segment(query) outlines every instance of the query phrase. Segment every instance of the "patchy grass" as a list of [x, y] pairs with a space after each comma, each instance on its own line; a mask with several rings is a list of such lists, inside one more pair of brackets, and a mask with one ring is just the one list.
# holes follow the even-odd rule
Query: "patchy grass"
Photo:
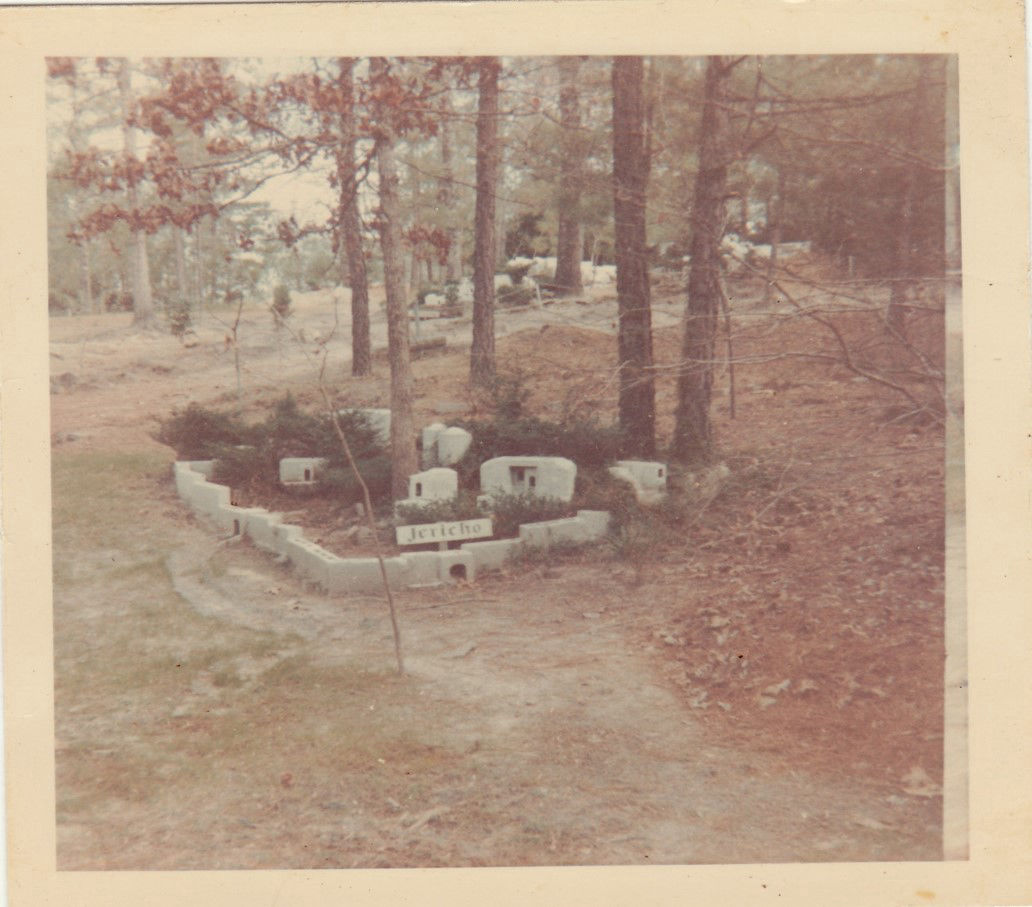
[[55, 683], [58, 820], [63, 827], [109, 827], [91, 865], [99, 869], [130, 865], [133, 859], [109, 829], [131, 824], [133, 816], [208, 809], [205, 792], [218, 789], [220, 800], [245, 823], [261, 822], [265, 811], [299, 788], [323, 791], [328, 802], [335, 802], [346, 777], [365, 803], [423, 804], [429, 795], [418, 779], [429, 772], [450, 771], [460, 755], [447, 747], [430, 718], [420, 719], [422, 701], [413, 680], [352, 665], [324, 665], [307, 654], [287, 654], [304, 646], [291, 634], [251, 630], [201, 615], [176, 594], [165, 558], [176, 542], [173, 523], [155, 517], [170, 500], [153, 488], [157, 480], [168, 484], [161, 456], [86, 453], [54, 458], [55, 612]]

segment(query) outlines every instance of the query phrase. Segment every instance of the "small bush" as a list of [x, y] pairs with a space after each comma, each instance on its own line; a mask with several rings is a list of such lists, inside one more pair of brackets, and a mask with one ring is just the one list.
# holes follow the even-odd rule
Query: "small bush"
[[[274, 404], [272, 411], [263, 422], [246, 425], [230, 414], [205, 409], [192, 403], [184, 412], [175, 412], [161, 424], [155, 439], [174, 448], [179, 459], [213, 459], [217, 461], [214, 476], [217, 482], [237, 487], [278, 484], [280, 460], [285, 457], [300, 456], [323, 457], [327, 462], [327, 468], [320, 478], [320, 485], [350, 502], [361, 500], [361, 489], [351, 470], [331, 420], [325, 415], [312, 415], [301, 410], [290, 394]], [[360, 412], [344, 411], [337, 416], [374, 501], [390, 495], [390, 461], [380, 442], [378, 434]]]
[[486, 387], [486, 394], [496, 419], [502, 419], [511, 420], [520, 418], [523, 414], [524, 407], [532, 392], [526, 387], [527, 377], [526, 373], [518, 369], [512, 372], [494, 376]]
[[641, 510], [631, 485], [614, 477], [603, 466], [589, 469], [578, 470], [575, 487], [574, 502], [577, 509], [609, 511], [611, 517], [610, 530], [615, 530], [632, 520]]
[[556, 498], [523, 493], [492, 495], [491, 511], [494, 535], [500, 538], [516, 537], [519, 533], [519, 525], [550, 520], [572, 515], [574, 511], [573, 506]]
[[171, 335], [181, 340], [192, 327], [192, 321], [188, 305], [184, 303], [175, 303], [168, 306], [166, 313], [166, 319]]
[[279, 284], [274, 288], [272, 308], [277, 322], [286, 320], [289, 316], [291, 311], [291, 295], [289, 290], [284, 284]]
[[400, 504], [395, 507], [395, 525], [402, 525], [473, 519], [484, 516], [476, 504], [476, 495], [464, 490], [457, 497], [446, 500], [429, 501], [417, 504]]
[[[364, 501], [361, 488], [350, 465], [329, 465], [320, 473], [319, 486], [328, 491], [345, 505]], [[369, 491], [371, 500], [375, 503], [389, 500], [391, 489], [391, 458], [385, 454], [375, 457], [356, 459], [356, 465]]]
[[455, 467], [459, 473], [462, 487], [474, 487], [479, 475], [479, 465], [486, 460], [501, 456], [551, 456], [564, 457], [575, 462], [579, 470], [598, 468], [618, 458], [621, 450], [622, 435], [616, 427], [603, 426], [591, 421], [575, 421], [564, 424], [553, 423], [533, 417], [515, 417], [501, 416], [489, 421], [463, 421], [458, 424], [472, 433], [474, 440], [466, 454]]
[[179, 459], [189, 460], [214, 458], [227, 447], [243, 443], [248, 430], [234, 415], [204, 408], [192, 402], [185, 410], [172, 412], [169, 418], [161, 422], [159, 430], [151, 436], [159, 442], [173, 448]]
[[236, 488], [249, 487], [259, 483], [267, 476], [269, 469], [268, 453], [252, 445], [237, 445], [235, 446], [223, 446], [215, 450], [213, 455], [215, 462], [212, 478], [214, 482]]

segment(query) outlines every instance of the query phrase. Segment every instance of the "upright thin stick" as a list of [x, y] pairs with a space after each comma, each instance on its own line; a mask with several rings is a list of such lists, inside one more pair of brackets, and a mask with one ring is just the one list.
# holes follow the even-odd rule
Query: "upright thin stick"
[[728, 374], [729, 380], [729, 396], [730, 418], [734, 419], [736, 415], [736, 404], [732, 331], [729, 302], [722, 276], [717, 279], [720, 301], [724, 318], [726, 337]]
[[380, 568], [383, 585], [389, 608], [397, 663], [398, 674], [402, 676], [405, 672], [402, 652], [401, 639], [394, 601], [381, 548], [368, 487], [358, 468], [346, 436], [340, 424], [337, 411], [331, 400], [324, 381], [325, 355], [319, 375], [319, 388], [336, 433], [353, 474], [361, 488], [367, 520], [372, 533], [375, 552]]

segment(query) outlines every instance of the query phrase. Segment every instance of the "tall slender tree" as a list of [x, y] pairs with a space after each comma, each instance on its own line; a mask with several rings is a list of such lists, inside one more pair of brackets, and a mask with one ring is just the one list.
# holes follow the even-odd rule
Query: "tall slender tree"
[[496, 258], [496, 193], [498, 177], [498, 86], [501, 65], [498, 57], [486, 57], [478, 62], [478, 89], [479, 93], [476, 132], [476, 200], [474, 222], [474, 273], [473, 328], [470, 377], [474, 385], [489, 382], [495, 375], [494, 300], [494, 278]]
[[131, 71], [129, 59], [122, 59], [119, 64], [118, 81], [123, 110], [122, 132], [127, 176], [130, 228], [132, 236], [131, 247], [131, 272], [134, 318], [134, 323], [143, 326], [148, 326], [154, 322], [153, 303], [146, 235], [142, 226], [135, 221], [139, 213], [139, 193], [136, 172], [136, 131], [132, 123], [132, 117], [134, 101], [131, 85]]
[[[921, 168], [919, 164], [909, 160], [903, 167], [902, 188], [900, 192], [897, 210], [897, 230], [893, 258], [893, 270], [890, 297], [886, 317], [889, 328], [898, 334], [905, 332], [906, 310], [906, 296], [915, 272], [914, 236], [915, 198]], [[917, 58], [915, 80], [904, 148], [916, 157], [920, 152], [918, 141], [923, 119], [928, 116], [927, 104], [928, 88], [933, 66], [938, 59], [930, 54]]]
[[581, 59], [575, 56], [563, 56], [558, 59], [559, 80], [560, 144], [560, 167], [557, 197], [558, 207], [557, 259], [554, 281], [560, 295], [576, 295], [582, 293], [581, 261], [583, 256], [583, 236], [580, 206], [584, 164], [584, 140], [581, 134], [581, 120], [578, 81]]
[[655, 392], [651, 327], [650, 291], [646, 239], [646, 196], [649, 166], [645, 139], [644, 62], [642, 57], [615, 57], [612, 71], [613, 109], [613, 177], [616, 261], [617, 265], [619, 389], [619, 423], [625, 438], [625, 448], [628, 453], [648, 457], [655, 454]]
[[699, 135], [699, 160], [694, 192], [691, 221], [690, 265], [681, 363], [678, 379], [672, 457], [681, 462], [705, 461], [712, 455], [713, 435], [710, 414], [714, 361], [714, 350], [721, 296], [720, 246], [726, 223], [726, 187], [730, 148], [730, 118], [727, 97], [729, 81], [735, 62], [720, 55], [707, 59], [704, 93], [704, 103]]
[[405, 282], [401, 230], [402, 218], [399, 194], [399, 181], [395, 156], [395, 130], [391, 123], [391, 98], [396, 97], [395, 86], [390, 79], [389, 64], [384, 57], [374, 57], [369, 60], [373, 93], [382, 99], [376, 142], [380, 204], [378, 217], [384, 268], [387, 311], [388, 349], [391, 377], [390, 407], [391, 411], [391, 431], [392, 495], [397, 501], [407, 496], [408, 477], [419, 469], [412, 406], [412, 376], [410, 359], [408, 315], [404, 294]]
[[[70, 73], [67, 77], [71, 93], [71, 117], [68, 130], [68, 141], [73, 153], [78, 154], [84, 152], [85, 144], [82, 123], [83, 110], [82, 89], [76, 60], [69, 60]], [[93, 275], [91, 245], [91, 238], [87, 235], [82, 235], [78, 242], [81, 255], [80, 264], [79, 297], [80, 309], [85, 312], [93, 312], [95, 308], [93, 293]], [[67, 195], [69, 208], [74, 222], [78, 200], [76, 193], [70, 191]]]
[[357, 377], [371, 374], [372, 368], [368, 283], [358, 206], [358, 187], [355, 170], [356, 131], [354, 101], [353, 58], [341, 57], [338, 61], [338, 88], [340, 95], [340, 141], [336, 153], [338, 199], [338, 241], [343, 241], [346, 251], [347, 277], [351, 295], [352, 374]]
[[[453, 136], [451, 88], [445, 90], [443, 97], [439, 129], [441, 162], [441, 176], [438, 193], [438, 199], [447, 222], [446, 231], [448, 242], [445, 277], [446, 281], [458, 281], [462, 276], [462, 232], [455, 219], [454, 209], [456, 201], [454, 184], [455, 176], [453, 160]], [[449, 78], [446, 72], [443, 77]]]

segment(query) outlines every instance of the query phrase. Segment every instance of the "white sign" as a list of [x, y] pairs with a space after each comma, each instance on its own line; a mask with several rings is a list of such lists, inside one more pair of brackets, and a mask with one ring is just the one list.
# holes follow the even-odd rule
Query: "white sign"
[[494, 534], [490, 517], [451, 522], [443, 522], [396, 527], [397, 544], [401, 545], [443, 543], [488, 537]]

